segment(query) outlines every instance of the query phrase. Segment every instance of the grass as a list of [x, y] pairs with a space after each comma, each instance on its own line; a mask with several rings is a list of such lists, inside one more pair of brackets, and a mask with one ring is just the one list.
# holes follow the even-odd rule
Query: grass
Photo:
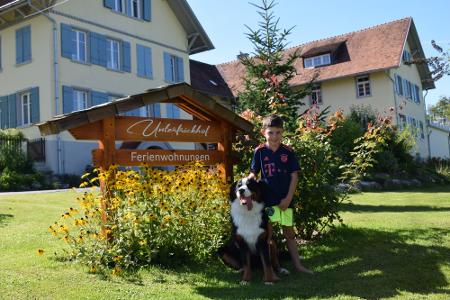
[[[346, 226], [341, 226], [325, 238], [301, 248], [304, 264], [317, 272], [314, 276], [292, 274], [273, 286], [266, 286], [261, 283], [261, 273], [257, 272], [251, 285], [239, 286], [239, 274], [230, 271], [218, 263], [212, 263], [207, 266], [186, 266], [175, 269], [166, 269], [155, 267], [140, 272], [133, 281], [116, 277], [108, 280], [87, 273], [87, 268], [74, 263], [57, 261], [52, 253], [63, 246], [47, 232], [47, 227], [56, 220], [64, 209], [74, 205], [75, 192], [25, 195], [0, 195], [0, 299], [32, 299], [36, 298], [55, 299], [186, 299], [215, 298], [226, 299], [295, 298], [376, 299], [380, 298], [429, 299], [450, 299], [450, 187], [403, 192], [365, 193], [351, 196], [352, 204], [342, 205], [342, 213]], [[44, 248], [44, 256], [37, 256], [37, 248]]]

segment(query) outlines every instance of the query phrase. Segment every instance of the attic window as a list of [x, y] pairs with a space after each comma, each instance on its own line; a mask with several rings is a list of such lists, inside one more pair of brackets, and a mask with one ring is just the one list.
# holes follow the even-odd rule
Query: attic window
[[218, 85], [215, 81], [211, 80], [208, 81], [215, 86], [219, 86]]
[[326, 54], [321, 55], [305, 58], [304, 59], [304, 68], [313, 68], [325, 65], [329, 65], [331, 62], [331, 58], [330, 53], [328, 53]]

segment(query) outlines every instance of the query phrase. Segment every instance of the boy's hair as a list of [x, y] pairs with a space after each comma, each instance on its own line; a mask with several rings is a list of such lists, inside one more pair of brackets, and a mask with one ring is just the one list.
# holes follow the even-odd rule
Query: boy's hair
[[270, 115], [264, 118], [262, 124], [262, 128], [263, 130], [268, 128], [269, 127], [275, 127], [284, 129], [283, 128], [283, 121], [280, 116], [273, 114], [275, 115]]

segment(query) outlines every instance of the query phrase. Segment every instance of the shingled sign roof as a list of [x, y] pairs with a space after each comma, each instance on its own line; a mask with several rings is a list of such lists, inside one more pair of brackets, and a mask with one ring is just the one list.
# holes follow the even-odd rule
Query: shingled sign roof
[[217, 120], [227, 122], [233, 129], [247, 132], [251, 132], [253, 125], [232, 111], [217, 103], [211, 98], [199, 91], [194, 89], [187, 83], [180, 83], [149, 90], [143, 93], [129, 96], [125, 98], [119, 99], [82, 110], [63, 115], [56, 116], [49, 121], [37, 124], [42, 135], [56, 134], [70, 129], [94, 122], [154, 103], [173, 103], [200, 120], [206, 121]]
[[[378, 71], [386, 70], [400, 66], [404, 46], [407, 41], [413, 53], [415, 53], [414, 58], [425, 58], [412, 18], [406, 18], [398, 20], [361, 30], [337, 36], [315, 41], [287, 49], [284, 54], [288, 55], [296, 50], [302, 58], [297, 60], [295, 65], [298, 75], [293, 78], [291, 85], [295, 86], [305, 84], [311, 81], [317, 72], [316, 81], [322, 81]], [[242, 79], [245, 75], [245, 68], [238, 60], [217, 65], [219, 71], [235, 96], [244, 88]], [[328, 53], [332, 54], [332, 64], [315, 68], [305, 69], [303, 65], [303, 58]], [[430, 72], [427, 65], [417, 65], [422, 82], [423, 89], [429, 89], [434, 88], [434, 84], [431, 80]]]

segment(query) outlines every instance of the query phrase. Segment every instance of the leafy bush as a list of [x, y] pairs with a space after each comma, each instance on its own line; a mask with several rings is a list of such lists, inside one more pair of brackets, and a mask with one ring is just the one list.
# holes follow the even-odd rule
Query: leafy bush
[[186, 167], [179, 168], [174, 171], [166, 171], [143, 168], [139, 172], [131, 170], [123, 171], [113, 168], [106, 172], [99, 173], [98, 180], [105, 180], [107, 193], [105, 199], [106, 223], [102, 222], [102, 195], [86, 193], [78, 199], [82, 210], [71, 208], [61, 216], [60, 220], [49, 227], [50, 232], [70, 245], [68, 253], [72, 258], [82, 261], [90, 267], [91, 272], [110, 273], [117, 274], [123, 271], [133, 270], [152, 264], [172, 265], [187, 261], [204, 262], [214, 254], [230, 231], [229, 213], [228, 188], [221, 180], [216, 168], [207, 169], [199, 164]]

